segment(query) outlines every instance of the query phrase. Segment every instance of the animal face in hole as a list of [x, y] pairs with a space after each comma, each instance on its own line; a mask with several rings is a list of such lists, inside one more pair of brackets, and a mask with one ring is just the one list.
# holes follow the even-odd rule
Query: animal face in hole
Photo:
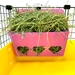
[[52, 46], [48, 49], [54, 54], [58, 52], [62, 49], [61, 46]]
[[23, 46], [19, 46], [18, 45], [17, 50], [24, 54], [28, 54], [27, 53], [29, 49], [27, 46], [21, 47]]

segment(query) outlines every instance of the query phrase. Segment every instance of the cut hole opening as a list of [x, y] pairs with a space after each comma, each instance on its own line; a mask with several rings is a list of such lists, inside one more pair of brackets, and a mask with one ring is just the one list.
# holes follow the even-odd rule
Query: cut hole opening
[[52, 46], [48, 49], [54, 54], [55, 54], [61, 50], [63, 48], [60, 46]]

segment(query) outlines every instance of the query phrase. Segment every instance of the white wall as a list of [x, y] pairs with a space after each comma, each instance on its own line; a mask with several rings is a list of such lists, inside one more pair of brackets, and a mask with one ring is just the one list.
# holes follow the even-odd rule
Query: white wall
[[21, 6], [25, 6], [26, 4], [27, 3], [31, 5], [33, 5], [37, 3], [43, 4], [44, 5], [48, 2], [47, 6], [48, 5], [53, 6], [64, 6], [66, 3], [72, 5], [70, 6], [75, 6], [75, 0], [0, 0], [0, 5], [7, 5], [18, 6], [16, 7]]

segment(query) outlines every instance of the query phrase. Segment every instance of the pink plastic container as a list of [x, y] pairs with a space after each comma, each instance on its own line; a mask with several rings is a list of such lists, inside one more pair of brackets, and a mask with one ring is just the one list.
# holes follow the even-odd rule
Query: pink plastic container
[[[31, 56], [35, 56], [38, 54], [32, 50], [34, 46], [44, 46], [45, 48], [45, 50], [39, 54], [38, 55], [39, 56], [63, 56], [64, 54], [67, 41], [69, 32], [68, 31], [64, 31], [62, 32], [44, 32], [41, 34], [37, 32], [31, 32], [33, 33], [29, 32], [31, 33], [27, 32], [26, 31], [25, 36], [26, 37], [22, 38], [22, 35], [18, 33], [13, 33], [9, 32], [9, 34], [13, 44], [15, 53], [17, 56], [26, 56], [25, 54], [20, 53], [17, 49], [17, 47], [22, 46], [22, 47], [26, 46], [29, 47], [30, 50], [27, 52], [27, 56]], [[64, 14], [64, 10], [60, 8], [41, 8], [40, 12], [41, 11], [47, 11], [47, 10], [51, 12], [53, 14]], [[60, 46], [61, 48], [61, 50], [55, 53], [53, 53], [48, 49], [51, 47], [54, 46], [55, 49], [57, 47], [55, 46]], [[19, 9], [18, 8], [17, 13], [28, 12], [34, 11], [34, 9], [33, 8], [25, 9], [27, 8], [23, 9]]]
[[[17, 49], [18, 46], [23, 46], [21, 47], [28, 46], [30, 50], [27, 52], [27, 56], [31, 56], [36, 56], [36, 52], [35, 52], [31, 49], [35, 46], [44, 46], [45, 48], [45, 50], [37, 56], [63, 56], [64, 54], [67, 41], [69, 32], [68, 31], [64, 31], [62, 32], [44, 32], [40, 34], [41, 33], [35, 32], [31, 32], [33, 33], [26, 32], [24, 38], [22, 38], [22, 35], [18, 33], [13, 33], [9, 32], [10, 37], [14, 47], [15, 54], [18, 56], [26, 56], [25, 54], [20, 53]], [[49, 48], [50, 47], [52, 46], [56, 46], [54, 47], [59, 46], [61, 46], [62, 49], [56, 53], [55, 54], [50, 51]]]

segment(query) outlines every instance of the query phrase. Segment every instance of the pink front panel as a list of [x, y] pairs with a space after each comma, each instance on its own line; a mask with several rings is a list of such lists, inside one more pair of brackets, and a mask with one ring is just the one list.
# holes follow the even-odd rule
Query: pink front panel
[[[28, 51], [27, 56], [36, 56], [36, 52], [35, 52], [31, 49], [35, 46], [44, 46], [45, 48], [45, 50], [37, 56], [62, 56], [63, 55], [65, 50], [66, 44], [68, 37], [68, 31], [65, 32], [57, 32], [59, 33], [55, 32], [45, 32], [41, 34], [33, 32], [34, 33], [25, 33], [25, 37], [23, 39], [21, 35], [22, 34], [14, 33], [9, 33], [10, 36], [14, 47], [14, 52], [15, 50], [16, 55], [20, 55], [25, 56], [25, 54], [20, 53], [17, 49], [18, 46], [23, 46], [21, 47], [28, 46], [30, 50]], [[60, 51], [55, 54], [54, 54], [49, 50], [49, 46], [50, 48], [52, 46], [61, 46], [62, 48]]]

